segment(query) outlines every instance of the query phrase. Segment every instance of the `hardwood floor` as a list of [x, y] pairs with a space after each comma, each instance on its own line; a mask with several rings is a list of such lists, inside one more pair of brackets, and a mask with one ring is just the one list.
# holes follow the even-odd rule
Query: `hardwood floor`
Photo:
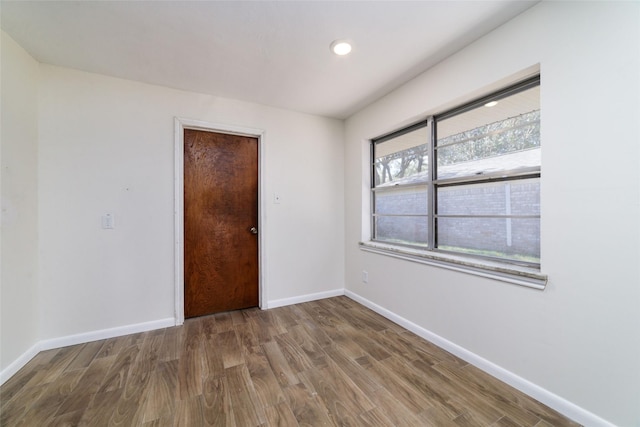
[[186, 320], [183, 326], [147, 332], [41, 352], [0, 388], [2, 426], [280, 426], [532, 426], [541, 427], [578, 425], [560, 414], [371, 311], [346, 297], [328, 299], [269, 310], [251, 309]]

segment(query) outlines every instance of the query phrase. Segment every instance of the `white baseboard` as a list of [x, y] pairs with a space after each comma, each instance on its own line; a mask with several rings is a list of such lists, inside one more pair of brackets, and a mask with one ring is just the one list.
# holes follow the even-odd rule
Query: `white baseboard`
[[493, 376], [577, 422], [586, 426], [599, 427], [615, 427], [615, 425], [555, 394], [503, 368], [460, 346], [408, 320], [349, 290], [345, 290], [345, 295], [421, 337], [433, 343]]
[[40, 351], [45, 350], [79, 344], [104, 339], [142, 332], [169, 327], [175, 326], [175, 318], [167, 318], [158, 320], [100, 330], [40, 341]]
[[38, 354], [41, 350], [38, 343], [36, 343], [8, 366], [0, 372], [0, 385], [4, 384], [6, 381], [14, 375], [34, 357]]
[[41, 351], [89, 342], [104, 339], [169, 327], [175, 326], [175, 318], [166, 318], [163, 319], [118, 327], [94, 331], [45, 340], [39, 341], [6, 368], [0, 372], [0, 385], [3, 384], [23, 367], [34, 357]]
[[[577, 422], [586, 426], [601, 427], [615, 427], [613, 424], [551, 392], [503, 368], [460, 346], [430, 331], [351, 291], [343, 289], [337, 289], [329, 291], [269, 301], [267, 308], [274, 308], [338, 296], [345, 295], [421, 337], [435, 344], [466, 361]], [[0, 372], [0, 385], [8, 380], [41, 351], [56, 348], [157, 329], [175, 326], [175, 318], [167, 318], [154, 321], [95, 331], [63, 337], [39, 341], [8, 366]]]
[[[23, 367], [36, 355], [41, 351], [73, 345], [104, 339], [168, 327], [176, 326], [176, 319], [172, 318], [167, 318], [154, 321], [88, 332], [39, 341], [6, 368], [0, 372], [0, 385], [4, 383]], [[344, 289], [341, 288], [329, 291], [275, 300], [267, 301], [267, 308], [274, 308], [338, 296], [344, 295]]]
[[263, 307], [269, 309], [301, 303], [313, 301], [332, 297], [345, 295], [345, 290], [342, 288], [329, 291], [322, 292], [311, 294], [307, 294], [294, 297], [287, 298], [275, 300], [271, 300], [267, 302], [267, 307]]

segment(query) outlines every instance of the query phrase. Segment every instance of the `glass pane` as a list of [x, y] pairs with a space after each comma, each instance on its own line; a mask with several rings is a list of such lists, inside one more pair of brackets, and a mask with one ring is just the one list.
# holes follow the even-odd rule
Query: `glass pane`
[[509, 181], [442, 187], [437, 190], [438, 215], [540, 215], [540, 181], [538, 177], [533, 179], [513, 180]]
[[540, 220], [527, 218], [437, 218], [438, 248], [453, 251], [485, 256], [502, 258], [533, 263], [540, 263]]
[[401, 187], [382, 191], [375, 192], [375, 213], [380, 214], [401, 214], [405, 215], [410, 214], [412, 215], [427, 214], [427, 187], [415, 187], [405, 188]]
[[438, 179], [452, 178], [510, 170], [519, 168], [540, 166], [540, 119], [539, 90], [538, 86], [501, 99], [494, 106], [481, 106], [449, 118], [437, 121], [437, 170]]
[[428, 178], [428, 172], [427, 168], [428, 162], [428, 127], [424, 127], [402, 135], [396, 138], [376, 144], [375, 149], [375, 185], [376, 187], [419, 182], [425, 182]]
[[375, 224], [375, 240], [412, 245], [426, 246], [428, 242], [428, 218], [425, 216], [374, 216]]

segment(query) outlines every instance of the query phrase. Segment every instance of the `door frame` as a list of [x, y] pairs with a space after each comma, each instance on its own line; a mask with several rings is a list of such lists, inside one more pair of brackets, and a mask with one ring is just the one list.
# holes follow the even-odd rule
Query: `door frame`
[[266, 293], [266, 288], [264, 270], [264, 241], [265, 209], [263, 209], [264, 179], [264, 130], [240, 126], [222, 124], [176, 117], [174, 121], [175, 134], [174, 140], [174, 249], [175, 275], [174, 279], [175, 289], [175, 325], [182, 325], [184, 321], [184, 130], [188, 129], [252, 137], [258, 138], [258, 268], [259, 272], [258, 278], [259, 308], [266, 309], [266, 301], [263, 297]]

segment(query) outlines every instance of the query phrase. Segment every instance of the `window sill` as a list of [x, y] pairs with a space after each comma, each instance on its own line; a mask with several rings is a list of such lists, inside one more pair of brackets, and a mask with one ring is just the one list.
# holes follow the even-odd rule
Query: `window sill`
[[547, 283], [547, 276], [534, 269], [520, 266], [482, 260], [469, 257], [425, 251], [377, 242], [360, 242], [360, 250], [393, 257], [419, 263], [430, 265], [474, 275], [493, 279], [522, 286], [544, 290]]

